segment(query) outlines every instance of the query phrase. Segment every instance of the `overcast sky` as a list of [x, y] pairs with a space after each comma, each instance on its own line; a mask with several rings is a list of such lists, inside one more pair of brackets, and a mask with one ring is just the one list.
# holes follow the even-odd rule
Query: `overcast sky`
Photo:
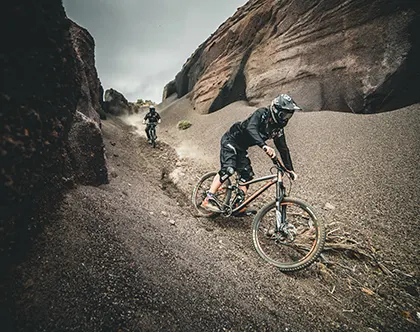
[[68, 17], [88, 30], [95, 40], [96, 46], [95, 52], [97, 69], [99, 77], [105, 90], [111, 87], [121, 92], [130, 101], [135, 101], [140, 98], [160, 102], [164, 86], [175, 77], [187, 59], [195, 50], [204, 41], [229, 17], [233, 15], [237, 8], [245, 4], [248, 0], [63, 0], [64, 6]]

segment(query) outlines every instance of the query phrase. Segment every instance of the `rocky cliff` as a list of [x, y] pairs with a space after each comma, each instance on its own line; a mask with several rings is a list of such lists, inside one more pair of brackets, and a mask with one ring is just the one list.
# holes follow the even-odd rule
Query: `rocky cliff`
[[74, 22], [70, 20], [70, 31], [72, 43], [76, 54], [77, 73], [79, 73], [81, 80], [81, 95], [78, 102], [77, 109], [85, 115], [94, 120], [99, 124], [100, 120], [99, 115], [103, 113], [102, 106], [101, 104], [103, 99], [103, 89], [100, 82], [95, 65], [95, 43], [93, 38], [88, 31]]
[[84, 50], [83, 46], [93, 45], [93, 40], [81, 38], [82, 42], [71, 37], [76, 27], [67, 19], [61, 0], [42, 0], [35, 2], [26, 0], [17, 2], [10, 1], [3, 5], [1, 14], [9, 32], [3, 35], [0, 59], [2, 71], [2, 84], [0, 90], [1, 107], [0, 112], [0, 156], [1, 160], [0, 187], [0, 214], [1, 218], [0, 237], [0, 254], [4, 254], [8, 249], [8, 245], [16, 240], [16, 234], [26, 231], [28, 224], [34, 223], [32, 212], [42, 202], [44, 197], [53, 197], [68, 183], [80, 182], [90, 184], [100, 184], [108, 181], [102, 138], [97, 111], [97, 78], [95, 74], [88, 74], [89, 70], [93, 70], [93, 53], [85, 57], [93, 48]]
[[189, 93], [199, 113], [207, 113], [215, 111], [234, 101], [247, 100], [252, 105], [264, 104], [281, 92], [288, 92], [304, 108], [310, 110], [324, 109], [362, 113], [387, 111], [417, 102], [420, 98], [415, 89], [419, 82], [420, 67], [417, 60], [420, 55], [420, 43], [415, 34], [419, 29], [419, 1], [374, 0], [349, 0], [344, 2], [337, 0], [297, 1], [289, 0], [251, 0], [226, 21], [194, 52], [177, 75], [174, 82], [170, 82], [165, 88], [164, 98], [171, 92], [176, 92], [179, 98]]
[[99, 184], [108, 182], [108, 175], [104, 151], [104, 145], [100, 128], [101, 124], [100, 117], [104, 118], [104, 112], [102, 108], [103, 90], [97, 72], [95, 65], [95, 43], [93, 38], [87, 30], [81, 27], [74, 22], [70, 20], [70, 34], [73, 47], [75, 51], [76, 58], [76, 71], [80, 81], [80, 94], [77, 105], [77, 110], [73, 117], [73, 123], [68, 136], [68, 145], [69, 157], [75, 180], [80, 183], [85, 184]]

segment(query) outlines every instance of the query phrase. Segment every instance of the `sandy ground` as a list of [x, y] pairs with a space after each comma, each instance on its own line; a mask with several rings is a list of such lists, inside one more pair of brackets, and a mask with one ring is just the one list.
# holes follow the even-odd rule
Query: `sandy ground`
[[[329, 112], [296, 114], [285, 131], [299, 179], [293, 185], [291, 195], [307, 200], [325, 220], [330, 235], [337, 235], [356, 250], [325, 251], [321, 260], [302, 272], [284, 274], [262, 261], [253, 249], [251, 234], [251, 218], [197, 218], [189, 202], [190, 191], [200, 175], [218, 167], [219, 138], [232, 122], [246, 117], [253, 109], [241, 103], [235, 103], [213, 114], [202, 116], [192, 113], [188, 99], [168, 100], [160, 109], [163, 120], [158, 130], [159, 148], [153, 149], [146, 143], [139, 115], [121, 119], [110, 118], [102, 123], [111, 178], [111, 184], [98, 187], [79, 186], [66, 193], [61, 203], [52, 207], [43, 233], [38, 236], [28, 256], [7, 273], [9, 305], [5, 327], [11, 331], [341, 331], [418, 331], [420, 322], [419, 281], [419, 161], [420, 106], [416, 105], [393, 112], [374, 115], [357, 115]], [[268, 171], [268, 160], [260, 149], [250, 150], [255, 172], [261, 176]], [[186, 131], [179, 131], [175, 124], [184, 118], [194, 124]]]

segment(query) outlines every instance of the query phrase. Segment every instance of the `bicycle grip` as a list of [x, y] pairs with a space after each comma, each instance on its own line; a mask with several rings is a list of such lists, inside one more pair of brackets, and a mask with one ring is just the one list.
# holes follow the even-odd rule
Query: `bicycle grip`
[[[269, 157], [273, 160], [276, 159], [276, 154], [275, 151], [273, 157]], [[264, 152], [268, 153], [267, 152], [267, 148], [265, 145], [263, 148]]]

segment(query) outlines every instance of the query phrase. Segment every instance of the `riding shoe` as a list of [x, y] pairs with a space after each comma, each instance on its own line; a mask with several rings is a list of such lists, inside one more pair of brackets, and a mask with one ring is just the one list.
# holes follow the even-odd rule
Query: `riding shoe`
[[221, 211], [216, 202], [214, 199], [214, 198], [207, 196], [200, 206], [205, 209], [211, 212], [216, 212], [214, 213], [221, 212]]

